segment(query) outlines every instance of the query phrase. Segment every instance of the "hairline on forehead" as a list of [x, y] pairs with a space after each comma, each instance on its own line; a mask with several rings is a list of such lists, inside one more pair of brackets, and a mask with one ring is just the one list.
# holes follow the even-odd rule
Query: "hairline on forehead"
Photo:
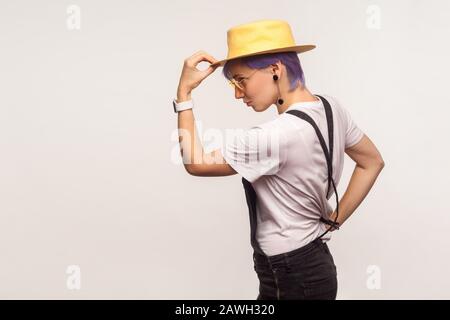
[[[243, 61], [238, 61], [241, 59], [236, 59], [236, 61], [233, 61], [230, 67], [229, 66], [229, 70], [233, 68], [235, 65], [239, 65], [241, 67], [248, 68], [246, 69], [253, 70], [253, 69], [248, 66], [244, 63], [241, 62]], [[233, 78], [235, 79], [240, 76], [244, 76], [246, 75], [239, 72], [238, 72], [231, 77], [229, 78]]]
[[[226, 74], [225, 77], [229, 79], [234, 78], [235, 78], [238, 76], [244, 76], [244, 74], [238, 72], [232, 76], [231, 75], [230, 69], [237, 65], [244, 68], [251, 70], [253, 70], [253, 68], [249, 67], [247, 64], [242, 61], [244, 59], [242, 58], [235, 58], [237, 59], [233, 59], [227, 62], [228, 66], [228, 72], [229, 70], [228, 76]], [[277, 61], [279, 62], [283, 65], [282, 61]], [[231, 77], [228, 77], [229, 75]]]
[[[241, 59], [237, 58], [239, 59], [231, 60], [229, 63], [229, 70], [233, 68], [233, 67], [237, 65], [241, 67], [247, 68], [249, 67], [242, 63]], [[238, 72], [238, 73], [235, 74], [231, 76], [232, 75], [228, 74], [232, 77], [229, 78], [234, 78], [240, 75], [243, 76], [243, 74]]]

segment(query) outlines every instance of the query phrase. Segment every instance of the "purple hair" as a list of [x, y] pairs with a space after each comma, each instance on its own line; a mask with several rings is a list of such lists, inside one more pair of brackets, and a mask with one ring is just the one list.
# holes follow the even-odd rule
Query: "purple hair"
[[239, 61], [248, 67], [252, 69], [262, 69], [266, 67], [279, 61], [286, 67], [287, 73], [288, 78], [290, 83], [290, 91], [294, 90], [297, 86], [299, 80], [305, 86], [305, 79], [304, 75], [297, 52], [289, 51], [291, 52], [286, 52], [263, 54], [234, 59], [227, 61], [223, 67], [222, 73], [229, 81], [232, 77], [229, 71], [232, 64]]

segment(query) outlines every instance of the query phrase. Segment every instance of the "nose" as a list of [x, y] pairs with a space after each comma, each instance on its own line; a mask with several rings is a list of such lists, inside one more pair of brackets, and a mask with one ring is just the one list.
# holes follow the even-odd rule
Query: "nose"
[[243, 98], [245, 96], [242, 90], [241, 90], [237, 87], [235, 85], [235, 98], [238, 99]]

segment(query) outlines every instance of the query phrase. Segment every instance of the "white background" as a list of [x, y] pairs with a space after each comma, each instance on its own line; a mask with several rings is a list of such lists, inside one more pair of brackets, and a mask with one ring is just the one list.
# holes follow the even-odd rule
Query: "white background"
[[[12, 1], [0, 0], [0, 298], [211, 299], [257, 299], [258, 283], [251, 254], [248, 214], [240, 176], [218, 177], [193, 177], [173, 161], [177, 120], [170, 102], [175, 95], [184, 58], [203, 49], [219, 60], [227, 58], [226, 31], [232, 26], [261, 19], [283, 19], [290, 24], [297, 44], [315, 44], [318, 48], [299, 55], [311, 93], [335, 95], [351, 113], [354, 120], [379, 148], [386, 165], [368, 196], [329, 243], [338, 271], [338, 299], [450, 299], [450, 286], [448, 178], [449, 61], [450, 2], [417, 0], [377, 1], [145, 1]], [[234, 97], [219, 68], [193, 91], [196, 118], [204, 130], [216, 128], [244, 128], [277, 117], [275, 105], [263, 113], [256, 113]], [[67, 288], [67, 267], [75, 264], [81, 269], [81, 289]], [[80, 30], [67, 28], [69, 5], [80, 7]], [[355, 164], [348, 156], [338, 191], [342, 197]], [[380, 272], [380, 288], [374, 289], [367, 285], [373, 274], [367, 270], [374, 265]], [[373, 27], [374, 11], [379, 10], [379, 28]], [[329, 203], [335, 206], [334, 194]]]

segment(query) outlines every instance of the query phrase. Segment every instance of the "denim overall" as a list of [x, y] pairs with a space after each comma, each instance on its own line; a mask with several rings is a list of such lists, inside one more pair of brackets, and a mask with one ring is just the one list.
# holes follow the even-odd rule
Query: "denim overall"
[[[250, 235], [253, 252], [254, 268], [260, 281], [258, 300], [269, 299], [335, 299], [337, 291], [336, 267], [328, 247], [321, 239], [330, 229], [325, 232], [307, 245], [288, 252], [271, 256], [267, 256], [260, 247], [256, 239], [256, 229], [257, 225], [256, 212], [256, 205], [257, 197], [254, 189], [248, 180], [242, 178], [249, 214], [251, 231]], [[328, 197], [331, 183], [336, 194], [337, 210], [338, 213], [338, 196], [335, 184], [332, 177], [333, 137], [333, 116], [329, 102], [323, 97], [316, 95], [322, 100], [326, 114], [330, 147], [328, 152], [325, 141], [318, 127], [312, 118], [302, 111], [298, 110], [290, 110], [285, 113], [296, 116], [310, 123], [315, 130], [325, 155], [328, 169], [328, 180], [327, 199]], [[318, 220], [338, 229], [339, 224], [322, 216]]]

